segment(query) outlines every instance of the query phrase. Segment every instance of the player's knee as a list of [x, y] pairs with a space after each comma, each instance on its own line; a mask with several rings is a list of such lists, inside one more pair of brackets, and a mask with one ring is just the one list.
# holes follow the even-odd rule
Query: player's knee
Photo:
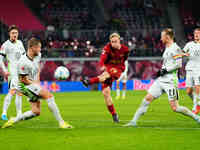
[[14, 95], [16, 92], [16, 90], [12, 89], [8, 92], [12, 95]]
[[32, 111], [36, 116], [40, 116], [40, 110], [36, 109], [32, 110]]
[[111, 96], [110, 95], [110, 91], [108, 89], [104, 89], [102, 92], [105, 97]]
[[187, 94], [190, 95], [194, 92], [193, 91], [192, 88], [187, 88], [186, 91]]

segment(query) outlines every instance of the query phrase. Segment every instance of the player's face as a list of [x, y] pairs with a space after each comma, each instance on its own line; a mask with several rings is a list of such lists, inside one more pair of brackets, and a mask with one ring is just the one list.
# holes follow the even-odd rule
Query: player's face
[[163, 44], [166, 44], [168, 40], [168, 38], [165, 32], [161, 32], [161, 40]]
[[18, 33], [19, 35], [18, 30], [14, 29], [9, 32], [10, 39], [13, 43], [14, 42], [18, 39]]
[[34, 55], [34, 56], [38, 56], [41, 51], [41, 43], [39, 43], [39, 44], [32, 47], [32, 48]]
[[120, 43], [120, 39], [117, 37], [115, 36], [111, 38], [110, 41], [112, 47], [116, 49], [120, 49], [121, 45]]
[[200, 42], [200, 31], [199, 30], [195, 30], [194, 33], [194, 40]]

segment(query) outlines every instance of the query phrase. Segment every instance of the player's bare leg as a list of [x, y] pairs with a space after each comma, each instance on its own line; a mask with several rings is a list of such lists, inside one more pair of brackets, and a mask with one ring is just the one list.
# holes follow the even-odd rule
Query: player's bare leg
[[143, 113], [146, 113], [150, 104], [155, 98], [149, 93], [148, 93], [143, 100], [140, 106], [137, 110], [133, 117], [133, 119], [128, 123], [123, 126], [137, 126], [137, 122], [139, 118], [143, 115], [145, 114]]
[[119, 121], [119, 119], [113, 104], [111, 94], [111, 90], [109, 86], [105, 88], [103, 88], [102, 93], [103, 93], [105, 102], [109, 111], [112, 115], [113, 119], [114, 122], [118, 123]]
[[193, 87], [187, 87], [186, 90], [186, 92], [191, 99], [192, 99], [193, 103], [193, 105], [192, 112], [195, 113], [196, 108], [197, 104], [197, 100], [195, 90], [194, 92]]
[[171, 109], [175, 112], [180, 113], [186, 116], [190, 117], [195, 120], [199, 123], [200, 123], [200, 117], [193, 113], [188, 108], [184, 106], [180, 106], [177, 100], [172, 100], [168, 103], [170, 103]]

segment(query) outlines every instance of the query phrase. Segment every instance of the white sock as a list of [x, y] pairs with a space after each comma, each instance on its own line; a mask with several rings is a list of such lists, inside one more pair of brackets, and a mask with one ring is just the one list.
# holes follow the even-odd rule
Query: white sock
[[193, 113], [186, 107], [182, 106], [178, 106], [176, 110], [176, 112], [181, 113], [186, 116], [192, 117], [195, 121], [196, 120], [198, 119], [198, 116]]
[[50, 110], [54, 115], [56, 119], [59, 123], [63, 123], [64, 121], [61, 116], [58, 108], [55, 102], [54, 97], [52, 97], [47, 100], [48, 106]]
[[194, 92], [193, 95], [193, 106], [192, 110], [196, 110], [197, 102], [197, 96]]
[[17, 116], [22, 114], [22, 96], [20, 96], [16, 94], [15, 103], [16, 104], [16, 108]]
[[7, 115], [7, 111], [12, 99], [13, 95], [12, 96], [9, 92], [4, 99], [3, 109], [3, 113], [1, 113]]
[[27, 111], [22, 114], [23, 115], [19, 115], [15, 118], [14, 122], [17, 122], [21, 120], [27, 120], [32, 118], [36, 116], [38, 116], [30, 110], [31, 111]]
[[120, 96], [120, 89], [116, 89], [116, 92], [117, 96]]
[[137, 110], [132, 120], [130, 121], [133, 122], [137, 122], [137, 121], [140, 117], [142, 115], [146, 112], [147, 112], [147, 110], [149, 106], [150, 102], [145, 99], [144, 99], [141, 105]]
[[126, 95], [126, 90], [123, 90], [122, 92], [122, 96], [125, 97]]

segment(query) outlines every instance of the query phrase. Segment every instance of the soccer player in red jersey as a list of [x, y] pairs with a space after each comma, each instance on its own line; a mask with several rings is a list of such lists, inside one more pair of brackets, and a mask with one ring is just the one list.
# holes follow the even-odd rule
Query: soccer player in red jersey
[[105, 102], [109, 111], [112, 115], [113, 119], [114, 122], [118, 123], [119, 121], [119, 119], [113, 104], [111, 94], [111, 90], [112, 82], [120, 77], [121, 73], [124, 72], [125, 68], [125, 63], [123, 63], [127, 60], [129, 52], [129, 51], [128, 47], [120, 43], [120, 35], [116, 33], [114, 33], [109, 36], [110, 41], [103, 49], [100, 59], [100, 63], [101, 69], [103, 72], [99, 76], [91, 78], [88, 80], [84, 78], [81, 79], [82, 83], [87, 87], [92, 84], [98, 83], [102, 83], [102, 92], [104, 96]]

